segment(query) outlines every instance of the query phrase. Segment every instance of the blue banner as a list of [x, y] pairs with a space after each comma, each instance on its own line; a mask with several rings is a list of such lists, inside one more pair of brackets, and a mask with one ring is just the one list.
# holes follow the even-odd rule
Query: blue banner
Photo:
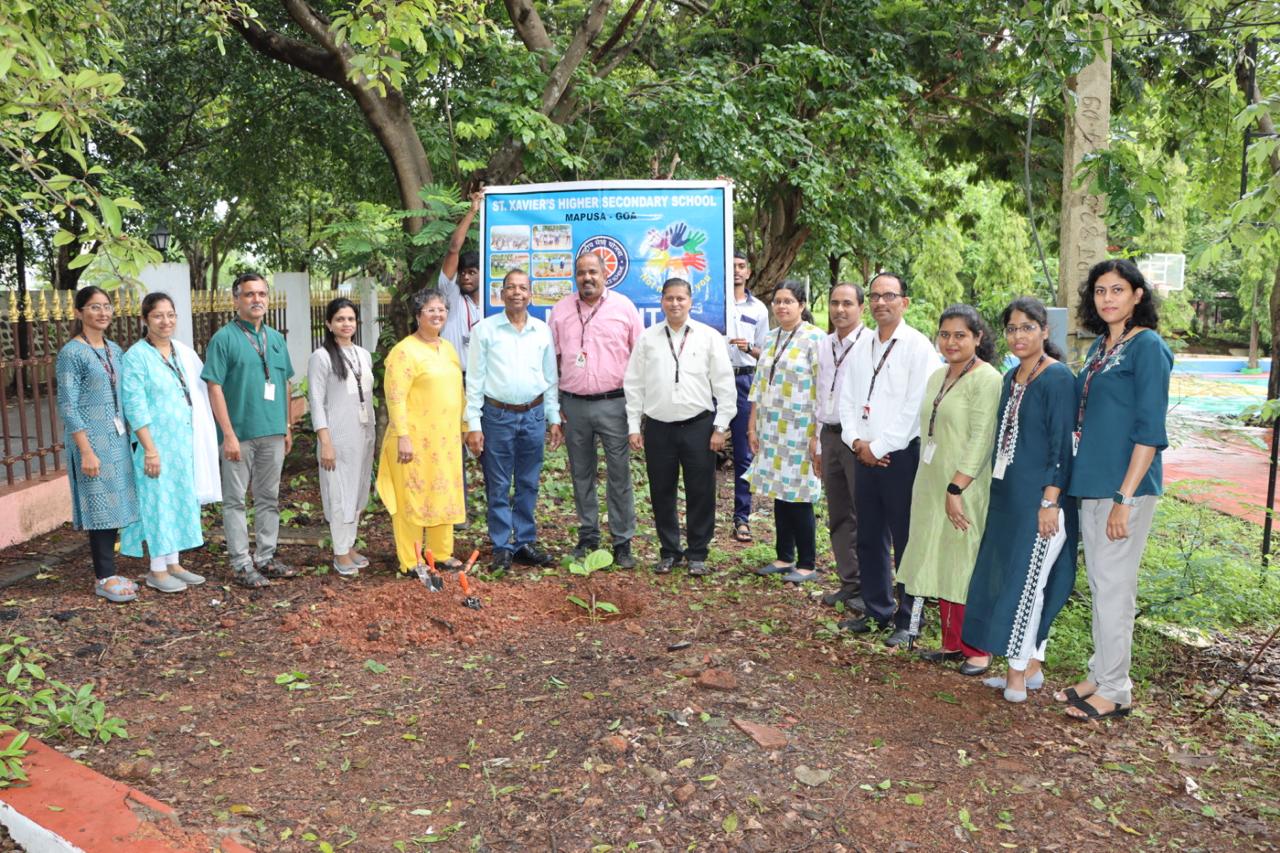
[[724, 333], [727, 300], [732, 292], [732, 186], [726, 181], [600, 181], [486, 188], [481, 215], [481, 273], [486, 283], [485, 315], [502, 311], [500, 289], [503, 276], [511, 269], [522, 269], [529, 275], [532, 287], [531, 314], [544, 319], [551, 306], [575, 289], [574, 271], [577, 257], [590, 251], [602, 258], [608, 287], [628, 296], [638, 307], [646, 326], [662, 320], [660, 301], [662, 283], [673, 277], [690, 281], [693, 298], [692, 317]]

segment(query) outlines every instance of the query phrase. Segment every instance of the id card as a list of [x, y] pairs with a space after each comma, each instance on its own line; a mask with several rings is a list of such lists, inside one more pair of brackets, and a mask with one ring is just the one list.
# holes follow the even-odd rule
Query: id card
[[865, 404], [862, 408], [862, 413], [861, 417], [863, 421], [868, 421], [871, 412], [871, 408], [869, 404]]
[[264, 400], [269, 401], [274, 401], [276, 398], [276, 393], [275, 384], [272, 382], [267, 382], [264, 386]]
[[587, 360], [585, 352], [579, 352], [574, 362], [576, 367], [583, 370], [586, 366]]
[[126, 431], [125, 424], [120, 416], [114, 416], [114, 424], [117, 434], [123, 436]]
[[1081, 435], [1080, 431], [1074, 431], [1072, 434], [1072, 454], [1074, 458], [1078, 453]]
[[369, 412], [367, 406], [361, 405], [358, 411], [358, 419], [360, 424], [365, 425], [369, 424]]
[[931, 464], [937, 447], [934, 441], [930, 440], [925, 446], [921, 455], [921, 461], [925, 464]]
[[1008, 463], [1006, 459], [1002, 457], [997, 457], [993, 469], [992, 475], [993, 479], [1003, 480]]

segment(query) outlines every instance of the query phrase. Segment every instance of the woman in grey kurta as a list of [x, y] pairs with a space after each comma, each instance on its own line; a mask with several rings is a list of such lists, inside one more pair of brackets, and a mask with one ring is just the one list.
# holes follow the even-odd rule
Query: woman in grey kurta
[[1001, 376], [989, 362], [996, 358], [991, 332], [974, 308], [966, 305], [952, 305], [941, 314], [937, 343], [948, 365], [930, 376], [921, 406], [920, 425], [922, 448], [912, 493], [909, 540], [897, 574], [907, 593], [917, 597], [912, 620], [912, 634], [916, 634], [922, 598], [938, 598], [943, 647], [920, 655], [934, 662], [963, 659], [961, 674], [978, 675], [990, 666], [990, 655], [964, 644], [961, 637], [968, 586], [982, 538], [988, 508], [995, 416], [1001, 389]]
[[180, 552], [201, 546], [203, 542], [197, 484], [194, 427], [197, 406], [207, 408], [207, 401], [194, 386], [198, 374], [191, 375], [172, 338], [178, 320], [172, 299], [163, 293], [150, 293], [143, 299], [140, 313], [146, 329], [145, 337], [130, 347], [124, 358], [122, 405], [131, 431], [137, 437], [132, 460], [141, 513], [139, 520], [122, 531], [121, 552], [130, 557], [143, 557], [144, 545], [151, 562], [146, 585], [161, 592], [176, 593], [205, 582], [205, 578], [180, 566]]
[[352, 342], [359, 321], [356, 306], [348, 298], [336, 298], [327, 305], [324, 345], [311, 354], [308, 365], [309, 400], [313, 427], [316, 431], [321, 493], [325, 516], [330, 524], [335, 571], [345, 576], [358, 574], [359, 569], [368, 565], [368, 559], [354, 550], [360, 515], [369, 498], [375, 435], [372, 361], [369, 353]]
[[121, 404], [121, 373], [123, 354], [119, 346], [104, 336], [111, 323], [113, 306], [106, 292], [94, 285], [78, 290], [74, 302], [76, 318], [72, 326], [70, 340], [61, 348], [56, 362], [58, 412], [63, 423], [71, 492], [73, 528], [87, 530], [96, 579], [95, 593], [118, 604], [136, 599], [137, 584], [115, 573], [114, 552], [118, 531], [137, 520], [139, 513], [125, 420]]

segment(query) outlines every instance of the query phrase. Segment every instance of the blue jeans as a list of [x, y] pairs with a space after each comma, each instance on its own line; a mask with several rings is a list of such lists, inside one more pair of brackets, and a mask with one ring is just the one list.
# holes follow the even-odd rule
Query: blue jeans
[[753, 374], [735, 375], [735, 383], [737, 391], [737, 412], [730, 425], [735, 476], [734, 481], [734, 505], [733, 516], [735, 524], [748, 522], [751, 511], [751, 494], [750, 485], [742, 478], [754, 459], [747, 438], [747, 431], [750, 415], [750, 405], [748, 395], [753, 379]]
[[501, 550], [514, 551], [536, 541], [535, 509], [543, 460], [546, 425], [542, 406], [520, 413], [499, 409], [486, 402], [482, 410], [481, 426], [484, 437], [484, 450], [481, 461], [486, 483], [488, 530], [495, 553]]

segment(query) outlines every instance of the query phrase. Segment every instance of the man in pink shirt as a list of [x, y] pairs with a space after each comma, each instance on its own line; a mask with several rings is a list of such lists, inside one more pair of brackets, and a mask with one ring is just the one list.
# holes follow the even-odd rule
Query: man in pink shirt
[[644, 328], [635, 305], [622, 293], [608, 290], [602, 259], [589, 251], [578, 257], [575, 268], [577, 292], [565, 297], [552, 308], [548, 319], [559, 362], [561, 416], [579, 522], [578, 543], [573, 555], [579, 559], [600, 546], [599, 508], [596, 490], [598, 475], [597, 438], [604, 449], [607, 473], [607, 510], [615, 564], [622, 568], [635, 567], [630, 545], [636, 526], [623, 378], [633, 349]]

